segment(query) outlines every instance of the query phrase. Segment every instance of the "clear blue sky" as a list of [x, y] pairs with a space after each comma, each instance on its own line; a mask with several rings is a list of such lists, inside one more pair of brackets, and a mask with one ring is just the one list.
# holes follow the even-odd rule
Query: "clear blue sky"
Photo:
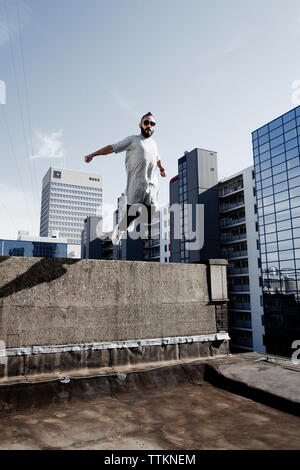
[[149, 2], [139, 0], [0, 0], [0, 80], [6, 84], [6, 104], [0, 104], [0, 237], [16, 237], [17, 229], [26, 229], [38, 235], [42, 177], [50, 165], [61, 166], [65, 163], [68, 168], [102, 173], [104, 177], [104, 202], [116, 205], [117, 198], [125, 188], [126, 178], [124, 166], [125, 153], [97, 158], [88, 166], [82, 161], [84, 155], [131, 134], [139, 134], [138, 118], [150, 109], [158, 121], [154, 136], [169, 177], [160, 179], [160, 204], [168, 202], [169, 179], [177, 174], [177, 161], [185, 151], [198, 147], [217, 151], [220, 179], [252, 164], [251, 131], [292, 108], [292, 83], [300, 78], [300, 4], [298, 0], [153, 0]]

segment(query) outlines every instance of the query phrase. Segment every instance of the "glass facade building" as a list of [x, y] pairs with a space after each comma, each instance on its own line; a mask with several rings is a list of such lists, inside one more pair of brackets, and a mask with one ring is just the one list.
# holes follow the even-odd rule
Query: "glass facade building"
[[259, 231], [260, 255], [262, 282], [262, 300], [264, 311], [265, 340], [266, 352], [282, 355], [290, 357], [293, 352], [293, 341], [300, 339], [300, 191], [300, 106], [299, 106], [253, 132], [252, 136]]
[[12, 256], [33, 257], [56, 258], [67, 258], [67, 243], [43, 242], [38, 241], [12, 240], [5, 240], [1, 239], [0, 242], [0, 256]]

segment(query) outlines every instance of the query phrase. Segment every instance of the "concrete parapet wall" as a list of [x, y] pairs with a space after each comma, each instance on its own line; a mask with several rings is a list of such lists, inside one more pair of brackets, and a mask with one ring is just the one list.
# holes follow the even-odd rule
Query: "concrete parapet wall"
[[5, 342], [7, 348], [23, 347], [37, 345], [59, 344], [130, 340], [179, 336], [187, 336], [216, 333], [215, 305], [210, 301], [207, 282], [207, 267], [203, 265], [86, 260], [50, 259], [12, 257], [0, 259], [0, 339]]
[[[84, 345], [106, 343], [106, 349], [114, 349], [109, 343], [124, 341], [141, 341], [157, 337], [164, 344], [164, 339], [173, 338], [188, 338], [201, 336], [200, 341], [212, 343], [217, 336], [203, 340], [204, 335], [215, 335], [226, 327], [226, 297], [227, 293], [217, 294], [218, 302], [212, 301], [210, 287], [215, 281], [209, 276], [212, 270], [210, 264], [170, 264], [142, 262], [31, 258], [13, 257], [1, 257], [0, 262], [0, 340], [10, 352], [10, 356], [29, 356], [32, 352], [21, 349], [57, 345]], [[220, 281], [221, 270], [224, 276], [224, 263], [215, 263], [213, 269], [218, 278], [218, 283], [223, 293], [223, 285]], [[47, 351], [42, 348], [33, 353], [38, 354], [52, 353], [51, 348]], [[10, 358], [9, 363], [17, 361]]]

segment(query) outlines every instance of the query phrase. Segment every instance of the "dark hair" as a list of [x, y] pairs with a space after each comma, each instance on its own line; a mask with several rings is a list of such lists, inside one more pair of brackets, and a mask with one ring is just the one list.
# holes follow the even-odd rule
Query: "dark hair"
[[143, 119], [148, 116], [153, 116], [151, 112], [149, 112], [144, 115], [142, 117], [140, 122], [142, 123]]

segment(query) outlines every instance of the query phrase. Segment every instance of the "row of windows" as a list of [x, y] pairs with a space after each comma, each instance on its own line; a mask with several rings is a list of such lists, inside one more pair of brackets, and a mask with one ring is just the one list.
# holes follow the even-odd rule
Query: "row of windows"
[[[278, 183], [286, 181], [288, 178], [288, 171], [285, 170], [280, 173], [276, 174], [276, 169], [272, 176], [273, 180], [273, 184], [278, 184]], [[266, 177], [268, 181], [265, 185], [263, 180], [262, 184], [257, 187], [258, 190], [265, 188], [270, 184], [270, 180], [269, 179], [271, 176], [271, 169], [266, 171], [270, 172]], [[296, 181], [296, 177], [289, 179], [289, 185], [290, 187], [294, 187], [298, 185], [299, 179], [299, 177]], [[292, 173], [295, 175], [296, 172]], [[258, 182], [259, 184], [259, 179]]]
[[297, 136], [297, 128], [298, 130], [298, 135], [300, 135], [300, 117], [296, 118], [283, 126], [278, 127], [276, 130], [272, 131], [257, 139], [253, 139], [253, 148], [258, 150], [259, 153], [263, 153], [263, 152], [271, 147], [275, 147], [280, 144], [276, 143], [277, 139], [281, 143], [290, 139]]
[[276, 242], [264, 244], [261, 244], [261, 253], [270, 253], [274, 251], [291, 250], [296, 249], [300, 249], [300, 238], [294, 238], [296, 239], [291, 239], [283, 241]]
[[295, 138], [284, 144], [282, 144], [276, 147], [266, 151], [258, 155], [258, 154], [254, 149], [254, 160], [255, 164], [260, 163], [262, 163], [267, 160], [270, 159], [274, 160], [274, 158], [281, 154], [285, 152], [287, 156], [287, 159], [291, 158], [291, 152], [294, 148], [299, 146], [298, 145], [299, 139]]
[[71, 188], [85, 190], [89, 190], [98, 191], [102, 192], [102, 188], [87, 187], [79, 185], [75, 185], [59, 183], [51, 182], [51, 187], [58, 187]]
[[[283, 169], [285, 169], [289, 170], [299, 166], [299, 151], [300, 150], [296, 149], [297, 150], [296, 155], [297, 153], [296, 157], [294, 157], [286, 161], [286, 157], [285, 153], [278, 155], [278, 156], [271, 160], [267, 160], [260, 164], [255, 164], [255, 172], [256, 176], [259, 172], [265, 172], [263, 171], [267, 170], [272, 167], [278, 166], [279, 164], [283, 164], [287, 166]], [[277, 171], [278, 174], [281, 171]]]
[[296, 127], [290, 130], [290, 131], [278, 136], [271, 140], [268, 139], [268, 136], [265, 136], [264, 141], [265, 139], [265, 143], [254, 148], [253, 151], [254, 155], [257, 156], [264, 154], [264, 152], [268, 151], [277, 147], [282, 144], [283, 146], [283, 144], [290, 145], [287, 143], [293, 139], [297, 139], [297, 135], [299, 138], [300, 134], [300, 117], [299, 119], [299, 123], [298, 127]]
[[269, 271], [274, 273], [275, 272], [284, 273], [284, 272], [294, 276], [300, 277], [300, 260], [290, 260], [286, 261], [282, 261], [278, 262], [279, 261], [271, 262], [270, 264], [265, 261], [263, 262], [261, 266], [263, 275], [268, 274], [269, 274]]
[[60, 215], [75, 216], [78, 218], [86, 218], [86, 217], [91, 215], [90, 212], [94, 213], [92, 214], [93, 216], [95, 211], [94, 211], [91, 209], [87, 210], [89, 211], [83, 212], [75, 212], [71, 211], [55, 210], [50, 210], [49, 213], [50, 216]]
[[63, 226], [74, 227], [82, 227], [83, 229], [83, 223], [79, 223], [71, 222], [70, 223], [66, 222], [59, 221], [59, 222], [54, 222], [50, 221], [49, 224], [49, 226], [53, 226], [58, 224], [59, 223], [59, 225]]
[[[80, 210], [82, 210], [82, 208], [79, 208], [75, 206], [68, 205], [66, 206], [64, 205], [50, 204], [50, 209], [72, 209], [77, 211], [74, 214], [73, 212], [74, 216], [76, 214], [84, 216], [89, 215], [97, 215], [96, 212], [96, 210], [92, 208], [86, 208], [84, 209], [84, 213], [79, 211]], [[61, 212], [63, 211], [58, 210], [54, 211], [57, 213]]]
[[257, 198], [258, 202], [261, 198], [264, 198], [273, 195], [274, 193], [276, 197], [280, 192], [288, 192], [288, 189], [293, 198], [294, 197], [298, 195], [299, 195], [298, 189], [299, 187], [298, 183], [300, 179], [296, 177], [295, 179], [290, 179], [289, 182], [287, 180], [283, 180], [283, 181], [274, 185], [272, 185], [272, 177], [268, 183], [268, 184], [271, 183], [271, 186], [265, 186], [265, 185], [260, 189], [258, 189], [256, 193]]
[[270, 132], [282, 125], [287, 123], [299, 116], [300, 116], [300, 106], [298, 106], [298, 107], [294, 109], [274, 120], [268, 124], [267, 124], [261, 128], [253, 132], [252, 135], [253, 140], [258, 138], [264, 135], [268, 132]]
[[289, 161], [299, 156], [299, 147], [297, 146], [292, 149], [282, 152], [281, 147], [279, 153], [271, 157], [270, 152], [266, 152], [266, 155], [261, 159], [259, 164], [259, 159], [254, 157], [255, 173], [257, 180], [257, 174], [261, 171], [263, 171], [271, 167], [287, 161], [287, 168], [291, 168], [294, 166], [296, 166], [294, 162], [290, 163]]
[[[300, 227], [291, 229], [291, 220], [287, 220], [276, 224], [277, 230], [277, 238], [279, 241], [289, 239], [293, 237], [295, 238], [300, 237]], [[260, 236], [265, 235], [267, 235], [266, 236], [275, 232], [275, 227], [276, 226], [274, 224], [266, 225], [259, 227], [260, 235]], [[268, 238], [268, 241], [270, 241], [270, 238]], [[293, 231], [293, 235], [291, 231], [291, 230]]]
[[[261, 179], [267, 178], [272, 175], [270, 171], [268, 175], [268, 172], [271, 167], [274, 168], [280, 164], [284, 165], [284, 169], [289, 168], [287, 169], [297, 165], [290, 164], [290, 162], [287, 166], [286, 159], [286, 154], [282, 152], [282, 148], [280, 152], [280, 153], [276, 155], [279, 158], [270, 160], [269, 157], [262, 163], [261, 163], [259, 167], [257, 163], [255, 164], [256, 178], [257, 182]], [[289, 158], [289, 159], [297, 157], [299, 157], [299, 151], [298, 144], [296, 144], [295, 148], [294, 148], [292, 153], [290, 153]], [[284, 170], [280, 170], [276, 169], [278, 170], [273, 174], [276, 174]], [[260, 173], [261, 171], [261, 175], [260, 177]]]
[[282, 211], [290, 208], [295, 208], [300, 205], [299, 201], [300, 191], [300, 187], [296, 187], [298, 188], [293, 188], [289, 190], [281, 192], [277, 194], [268, 196], [261, 199], [257, 202], [257, 207], [260, 208], [268, 206], [275, 203], [275, 211]]
[[1, 253], [5, 256], [15, 256], [38, 257], [67, 257], [67, 245], [64, 243], [38, 242], [24, 241], [20, 241], [0, 240]]
[[101, 197], [96, 198], [90, 197], [83, 197], [72, 195], [68, 195], [66, 194], [62, 195], [56, 194], [52, 195], [51, 193], [50, 198], [51, 202], [53, 200], [53, 196], [62, 198], [58, 200], [60, 200], [64, 201], [64, 200], [68, 201], [69, 199], [71, 200], [75, 200], [86, 201], [91, 202], [92, 201], [101, 203], [102, 199]]
[[60, 232], [61, 232], [62, 229], [65, 232], [70, 232], [75, 234], [77, 231], [77, 233], [81, 233], [82, 230], [77, 228], [72, 229], [70, 228], [55, 226], [56, 227], [51, 227], [52, 230], [56, 230]]
[[83, 223], [83, 218], [80, 219], [76, 217], [67, 216], [69, 217], [63, 216], [52, 215], [50, 218], [52, 222], [52, 220], [57, 220], [72, 221], [79, 222], [81, 220], [82, 222], [80, 223]]
[[[261, 216], [265, 216], [273, 214], [275, 212], [284, 211], [290, 209], [295, 209], [300, 206], [300, 197], [296, 197], [289, 200], [287, 200], [273, 204], [275, 203], [262, 207], [258, 207], [257, 211], [259, 217]], [[269, 196], [272, 197], [274, 196]]]
[[[261, 225], [275, 223], [275, 221], [279, 222], [286, 219], [292, 219], [293, 227], [297, 227], [299, 226], [300, 214], [300, 207], [297, 207], [290, 210], [289, 209], [281, 212], [275, 213], [270, 214], [265, 216], [260, 215], [258, 219], [260, 227]], [[261, 209], [257, 210], [260, 214]]]
[[[300, 263], [300, 250], [296, 249], [298, 250], [289, 250], [278, 252], [274, 252], [266, 254], [261, 254], [261, 258], [262, 262], [267, 262], [269, 263], [277, 261], [283, 261], [298, 260]], [[297, 252], [294, 257], [294, 251]]]
[[276, 146], [276, 145], [279, 145], [273, 142], [277, 140], [276, 139], [285, 135], [285, 140], [287, 141], [288, 140], [297, 134], [297, 131], [295, 132], [298, 126], [298, 134], [299, 136], [300, 117], [295, 120], [292, 121], [284, 126], [285, 127], [281, 126], [259, 138], [253, 140], [253, 148], [258, 148], [256, 147], [260, 146], [269, 141], [272, 148]]
[[79, 191], [73, 190], [64, 189], [54, 188], [51, 190], [51, 194], [55, 193], [64, 195], [67, 194], [76, 194], [84, 196], [95, 196], [98, 198], [102, 196], [103, 195], [96, 192]]
[[[84, 202], [76, 201], [77, 206], [78, 205], [86, 207], [92, 207], [97, 208], [101, 207], [101, 205], [93, 203]], [[75, 201], [69, 201], [58, 199], [51, 198], [51, 203], [54, 202], [59, 202], [64, 203], [62, 202], [69, 203], [67, 202], [74, 203], [75, 203]], [[76, 209], [76, 206], [71, 206], [72, 205], [68, 206], [58, 206], [60, 207]]]
[[[287, 182], [287, 173], [285, 170], [284, 172], [274, 176], [261, 181], [257, 182], [257, 191], [259, 191], [267, 188], [270, 186], [274, 186], [274, 191], [272, 189], [268, 189], [269, 193], [269, 195], [273, 193], [274, 192], [286, 190], [287, 188], [287, 183], [289, 187], [289, 188], [293, 188], [299, 185], [300, 183], [300, 177], [296, 177], [292, 178]], [[266, 191], [263, 195], [268, 195]]]

